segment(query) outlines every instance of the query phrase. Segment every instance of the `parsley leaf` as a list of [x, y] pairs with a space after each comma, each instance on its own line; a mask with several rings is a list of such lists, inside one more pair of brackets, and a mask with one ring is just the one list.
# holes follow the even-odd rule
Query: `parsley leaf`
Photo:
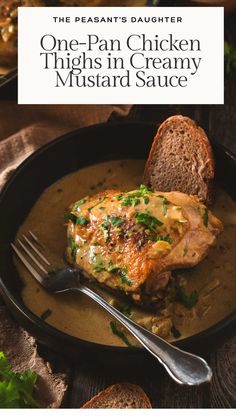
[[125, 268], [116, 267], [114, 266], [112, 261], [110, 261], [108, 265], [107, 272], [114, 273], [114, 274], [117, 273], [122, 282], [127, 285], [130, 286], [132, 285], [132, 283], [127, 276], [127, 269]]
[[42, 407], [35, 399], [33, 396], [33, 392], [37, 379], [37, 374], [33, 371], [29, 370], [24, 372], [18, 373], [14, 373], [11, 369], [3, 352], [0, 352], [0, 408], [38, 408]]
[[75, 215], [71, 213], [66, 213], [65, 215], [64, 213], [64, 218], [65, 222], [71, 221], [75, 224], [84, 226], [88, 224], [89, 222], [89, 220], [88, 220], [82, 216], [78, 216], [78, 217]]
[[204, 226], [207, 227], [208, 227], [209, 211], [207, 207], [200, 207], [199, 209], [201, 217], [202, 217]]
[[100, 204], [105, 200], [106, 196], [100, 196], [98, 202], [92, 206], [88, 208], [88, 211], [90, 211], [98, 205]]
[[122, 312], [126, 317], [131, 318], [131, 307], [129, 306], [125, 306], [124, 308], [123, 306]]
[[75, 225], [76, 221], [76, 217], [77, 218], [74, 214], [70, 213], [65, 213], [64, 216], [64, 221], [67, 222], [72, 221]]
[[76, 219], [76, 224], [79, 225], [84, 226], [88, 224], [89, 222], [90, 221], [82, 216], [78, 216]]
[[132, 283], [129, 279], [126, 274], [126, 269], [119, 269], [119, 276], [122, 282], [127, 285], [130, 286], [132, 285]]
[[143, 198], [145, 204], [148, 204], [149, 200], [149, 197], [146, 195], [153, 191], [151, 189], [145, 185], [141, 184], [138, 190], [132, 191], [134, 192], [129, 192], [125, 194], [120, 194], [116, 196], [116, 200], [117, 199], [121, 201], [121, 206], [135, 206], [139, 204], [140, 204], [141, 201], [140, 198]]
[[78, 211], [79, 207], [85, 203], [86, 203], [88, 198], [86, 197], [84, 198], [83, 198], [75, 203], [72, 210], [74, 211]]
[[124, 222], [125, 221], [120, 218], [115, 216], [111, 216], [109, 219], [110, 222], [112, 226], [116, 226], [115, 227], [119, 226], [124, 223]]
[[104, 241], [106, 244], [109, 238], [109, 223], [105, 221], [106, 222], [104, 222], [100, 225], [100, 229], [102, 229], [104, 234]]
[[41, 319], [45, 321], [52, 313], [52, 310], [50, 309], [48, 309], [44, 311], [41, 316]]
[[162, 226], [163, 224], [160, 220], [155, 217], [148, 215], [150, 214], [144, 213], [135, 212], [135, 218], [137, 223], [140, 223], [147, 227], [147, 228], [153, 232], [156, 232], [156, 226]]
[[119, 328], [116, 322], [111, 321], [110, 323], [110, 327], [113, 334], [119, 337], [127, 346], [131, 347], [133, 346], [129, 341], [129, 340], [125, 334]]
[[104, 221], [100, 226], [100, 230], [101, 228], [104, 232], [104, 238], [105, 244], [109, 239], [109, 230], [110, 226], [119, 227], [124, 223], [124, 220], [119, 217], [115, 216], [105, 215], [104, 217]]
[[98, 273], [104, 271], [105, 269], [106, 271], [104, 262], [99, 255], [95, 254], [93, 256], [93, 267], [94, 271]]
[[69, 245], [71, 253], [72, 258], [75, 259], [77, 251], [77, 246], [73, 238], [71, 236], [69, 239]]
[[208, 226], [208, 216], [209, 212], [208, 208], [204, 208], [203, 217], [203, 222], [206, 227]]
[[173, 325], [171, 329], [171, 334], [172, 332], [173, 337], [177, 339], [178, 338], [182, 335], [181, 334], [177, 328]]
[[179, 286], [177, 287], [176, 296], [176, 301], [177, 301], [185, 307], [189, 309], [190, 309], [195, 306], [198, 301], [198, 294], [196, 290], [192, 291], [189, 295], [187, 295], [183, 287]]

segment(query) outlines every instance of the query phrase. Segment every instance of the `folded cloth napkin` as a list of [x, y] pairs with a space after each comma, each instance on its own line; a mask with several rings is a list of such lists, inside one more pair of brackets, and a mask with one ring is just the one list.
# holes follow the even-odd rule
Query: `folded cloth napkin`
[[107, 121], [112, 116], [122, 117], [128, 115], [131, 106], [127, 105], [111, 106], [113, 105], [77, 105], [37, 105], [31, 106], [27, 105], [18, 105], [14, 102], [0, 102], [0, 189], [14, 169], [25, 159], [36, 150], [45, 144], [63, 134], [77, 128]]

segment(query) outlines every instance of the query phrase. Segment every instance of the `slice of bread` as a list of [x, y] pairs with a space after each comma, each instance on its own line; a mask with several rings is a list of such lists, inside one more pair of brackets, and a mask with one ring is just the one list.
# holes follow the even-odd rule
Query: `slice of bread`
[[174, 191], [179, 191], [191, 195], [197, 195], [201, 201], [209, 204], [212, 200], [212, 196], [214, 172], [214, 159], [210, 143], [204, 130], [198, 126], [194, 121], [187, 117], [179, 115], [175, 115], [164, 121], [159, 128], [153, 142], [151, 150], [146, 165], [144, 173], [144, 182], [156, 190], [165, 192]]
[[137, 385], [128, 383], [119, 383], [111, 386], [102, 391], [82, 406], [82, 408], [91, 409], [95, 409], [100, 408], [104, 409], [111, 408], [121, 409], [142, 408], [152, 408], [151, 404], [149, 399], [145, 393], [142, 388]]

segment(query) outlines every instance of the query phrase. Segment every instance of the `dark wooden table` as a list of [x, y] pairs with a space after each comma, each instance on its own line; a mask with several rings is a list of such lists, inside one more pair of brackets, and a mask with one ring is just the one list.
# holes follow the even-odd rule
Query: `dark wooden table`
[[[40, 346], [39, 351], [46, 359], [50, 361], [56, 370], [65, 371], [68, 375], [69, 388], [65, 402], [65, 407], [78, 408], [87, 400], [110, 384], [125, 381], [139, 384], [148, 394], [155, 408], [228, 408], [236, 407], [236, 333], [231, 331], [229, 336], [221, 336], [223, 341], [212, 348], [206, 348], [208, 354], [206, 358], [213, 371], [213, 378], [211, 383], [197, 388], [190, 388], [177, 385], [169, 377], [162, 367], [158, 366], [148, 368], [140, 363], [135, 367], [116, 368], [115, 364], [106, 368], [98, 362], [94, 362], [78, 357], [76, 363]], [[187, 115], [198, 121], [207, 132], [211, 140], [222, 143], [236, 154], [236, 73], [225, 80], [225, 106], [135, 106], [127, 119], [131, 120], [138, 120], [154, 122], [160, 122], [170, 115], [178, 113]], [[236, 14], [227, 17], [225, 27], [227, 39], [236, 46]], [[16, 99], [16, 87], [13, 83], [1, 92], [1, 99]]]

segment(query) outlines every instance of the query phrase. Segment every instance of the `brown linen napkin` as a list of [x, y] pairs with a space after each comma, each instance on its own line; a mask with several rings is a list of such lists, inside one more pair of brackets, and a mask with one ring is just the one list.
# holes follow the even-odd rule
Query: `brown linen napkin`
[[81, 127], [107, 121], [113, 113], [119, 116], [127, 116], [131, 107], [127, 105], [102, 105], [98, 106], [94, 105], [37, 105], [31, 106], [27, 105], [18, 105], [14, 102], [1, 102], [0, 103], [0, 189], [12, 171], [26, 158], [37, 149], [52, 140], [65, 133]]
[[36, 384], [35, 396], [37, 401], [44, 407], [57, 408], [61, 405], [67, 389], [66, 376], [65, 374], [57, 373], [52, 372], [50, 364], [44, 361], [37, 353], [37, 347], [35, 339], [20, 327], [17, 324], [12, 318], [6, 308], [0, 305], [0, 351], [3, 351], [14, 372], [22, 372], [29, 369], [34, 371], [38, 374], [38, 378]]

